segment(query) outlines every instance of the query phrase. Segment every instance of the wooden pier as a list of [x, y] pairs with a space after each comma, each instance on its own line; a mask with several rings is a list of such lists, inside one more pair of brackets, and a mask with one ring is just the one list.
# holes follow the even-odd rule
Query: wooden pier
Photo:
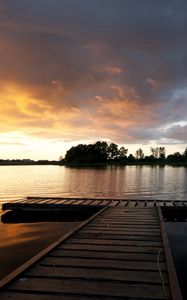
[[14, 210], [37, 211], [58, 211], [64, 209], [65, 206], [71, 207], [94, 206], [100, 206], [100, 207], [104, 206], [115, 207], [125, 207], [129, 208], [132, 207], [136, 207], [140, 208], [147, 207], [187, 207], [187, 201], [152, 200], [134, 200], [128, 199], [130, 200], [120, 199], [111, 199], [77, 198], [63, 198], [55, 197], [57, 198], [51, 197], [26, 197], [26, 198], [4, 203], [2, 205], [2, 211], [10, 210]]
[[86, 300], [90, 299], [94, 300], [99, 299], [117, 300], [121, 299], [128, 300], [140, 300], [163, 299], [182, 300], [175, 271], [162, 217], [161, 212], [159, 207], [140, 207], [137, 204], [135, 207], [119, 206], [109, 207], [111, 202], [89, 219], [81, 224], [75, 231], [66, 235], [16, 270], [0, 282], [1, 291], [0, 296], [1, 300]]

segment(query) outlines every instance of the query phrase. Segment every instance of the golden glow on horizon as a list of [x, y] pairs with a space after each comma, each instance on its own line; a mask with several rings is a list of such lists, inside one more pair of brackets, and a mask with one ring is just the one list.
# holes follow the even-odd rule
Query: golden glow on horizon
[[[24, 159], [28, 158], [36, 160], [41, 159], [58, 160], [61, 155], [64, 156], [67, 150], [79, 143], [87, 144], [93, 142], [89, 140], [83, 140], [68, 142], [58, 139], [49, 139], [35, 138], [18, 131], [16, 132], [12, 132], [8, 133], [0, 134], [0, 147], [1, 159]], [[153, 143], [149, 145], [133, 144], [119, 144], [119, 146], [125, 146], [128, 150], [128, 154], [135, 154], [136, 150], [141, 147], [145, 154], [150, 154], [150, 148], [151, 146], [155, 147], [156, 145], [153, 141]], [[170, 145], [166, 147], [167, 154], [172, 153], [179, 151], [185, 147], [180, 144], [177, 145]], [[112, 141], [108, 140], [106, 141], [109, 143]]]
[[[65, 155], [66, 151], [72, 146], [82, 143], [90, 143], [103, 139], [123, 145], [129, 149], [129, 153], [135, 153], [136, 149], [140, 147], [144, 149], [144, 154], [149, 154], [151, 145], [156, 145], [154, 141], [148, 145], [134, 144], [131, 136], [124, 132], [123, 128], [131, 130], [131, 128], [137, 128], [143, 121], [146, 126], [153, 126], [154, 122], [153, 114], [151, 105], [144, 105], [143, 111], [138, 100], [138, 97], [133, 89], [126, 89], [112, 84], [111, 89], [114, 93], [113, 97], [107, 98], [99, 95], [87, 100], [88, 105], [81, 107], [68, 106], [62, 102], [58, 109], [49, 99], [42, 100], [33, 95], [32, 90], [27, 89], [15, 84], [8, 83], [3, 85], [0, 94], [1, 105], [0, 110], [1, 119], [0, 124], [0, 148], [1, 158], [8, 159], [18, 158], [43, 159], [52, 159], [57, 160], [61, 155]], [[181, 145], [167, 147], [169, 152], [180, 151]], [[116, 135], [119, 139], [126, 139], [126, 143], [122, 144], [115, 141]], [[119, 135], [119, 130], [123, 131], [123, 135]]]
[[[186, 72], [185, 66], [186, 40], [184, 9], [171, 7], [168, 19], [168, 3], [160, 5], [150, 4], [151, 18], [147, 15], [147, 7], [140, 5], [138, 0], [136, 5], [121, 1], [117, 4], [114, 0], [106, 5], [105, 1], [85, 1], [84, 10], [81, 5], [82, 0], [70, 1], [66, 5], [63, 0], [54, 5], [51, 0], [44, 11], [42, 5], [31, 3], [25, 4], [25, 0], [16, 0], [12, 1], [2, 0], [0, 6], [0, 144], [0, 157], [22, 157], [55, 159], [72, 145], [76, 145], [85, 141], [89, 143], [104, 139], [124, 146], [134, 153], [137, 147], [147, 148], [148, 154], [150, 146], [154, 145], [163, 146], [181, 151], [185, 148], [187, 133], [186, 121], [187, 117], [186, 108], [187, 101]], [[158, 23], [158, 12], [162, 17]], [[169, 60], [166, 53], [170, 53]], [[176, 43], [176, 37], [180, 42]], [[172, 29], [173, 35], [169, 34]]]
[[[137, 99], [138, 98], [134, 91], [126, 90], [118, 86], [112, 86], [111, 88], [115, 93], [114, 97], [110, 99], [100, 96], [88, 100], [89, 106], [80, 108], [74, 107], [67, 108], [62, 105], [58, 110], [50, 104], [51, 102], [38, 99], [33, 96], [31, 92], [15, 84], [4, 84], [1, 90], [0, 95], [1, 104], [0, 109], [1, 118], [0, 125], [0, 148], [1, 158], [7, 159], [17, 158], [46, 159], [58, 159], [60, 155], [64, 155], [70, 147], [79, 143], [90, 143], [105, 137], [109, 141], [115, 141], [115, 136], [120, 128], [132, 128], [138, 126], [143, 118], [145, 123], [151, 125], [153, 121], [150, 117], [151, 106], [144, 106], [144, 110], [141, 109]], [[140, 144], [131, 144], [131, 138], [126, 134], [127, 143], [124, 144], [129, 149], [129, 153], [135, 153], [137, 148], [142, 147], [147, 155], [149, 152], [150, 145], [144, 146]], [[168, 148], [178, 150], [180, 145]], [[116, 126], [109, 128], [106, 125]], [[86, 135], [88, 139], [83, 138]]]

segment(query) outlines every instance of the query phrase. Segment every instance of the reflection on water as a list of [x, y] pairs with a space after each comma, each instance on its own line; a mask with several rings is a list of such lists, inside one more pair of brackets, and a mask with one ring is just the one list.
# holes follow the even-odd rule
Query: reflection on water
[[[182, 200], [187, 200], [187, 168], [180, 167], [139, 166], [114, 167], [98, 168], [70, 168], [55, 166], [0, 166], [0, 203], [26, 196], [83, 197], [115, 198], [134, 199]], [[15, 224], [4, 224], [0, 223], [0, 261], [1, 269], [0, 276], [2, 277], [10, 271], [33, 255], [74, 226], [78, 226], [74, 223], [49, 223]]]
[[79, 222], [69, 223], [63, 222], [65, 223], [38, 223], [16, 224], [4, 224], [0, 223], [0, 279], [2, 278], [23, 263], [39, 252], [54, 241], [70, 230], [77, 227]]
[[162, 166], [131, 166], [119, 167], [111, 166], [103, 168], [69, 168], [61, 166], [0, 166], [0, 200], [2, 201], [27, 196], [33, 196], [90, 197], [97, 197], [135, 199], [181, 200], [187, 200], [187, 168], [183, 167]]
[[183, 299], [187, 299], [187, 288], [186, 284], [187, 272], [187, 223], [185, 222], [166, 222], [166, 227], [168, 235], [174, 261], [177, 273], [177, 275], [183, 296]]

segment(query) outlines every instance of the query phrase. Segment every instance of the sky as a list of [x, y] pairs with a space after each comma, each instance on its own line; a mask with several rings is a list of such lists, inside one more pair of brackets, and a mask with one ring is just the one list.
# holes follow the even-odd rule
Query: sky
[[187, 144], [187, 1], [173, 0], [41, 0], [0, 0], [0, 158], [58, 159], [60, 155], [64, 155], [71, 146], [81, 143], [92, 143], [98, 140], [104, 140], [116, 143], [129, 149], [129, 153], [135, 153], [136, 149], [140, 147], [149, 155], [151, 146], [165, 146], [167, 154], [177, 151], [183, 152]]

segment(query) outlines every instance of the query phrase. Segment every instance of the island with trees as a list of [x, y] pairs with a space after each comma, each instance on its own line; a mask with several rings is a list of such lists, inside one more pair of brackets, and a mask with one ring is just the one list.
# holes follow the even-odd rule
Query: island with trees
[[59, 163], [63, 165], [82, 165], [105, 164], [133, 165], [142, 164], [146, 164], [147, 165], [152, 164], [156, 164], [163, 165], [168, 164], [187, 165], [187, 146], [185, 150], [181, 155], [179, 152], [166, 156], [166, 152], [165, 147], [150, 147], [150, 155], [144, 155], [143, 150], [140, 148], [136, 150], [135, 156], [131, 154], [128, 154], [128, 150], [124, 147], [119, 147], [117, 144], [113, 143], [108, 144], [107, 142], [103, 141], [98, 141], [93, 144], [80, 144], [76, 146], [71, 147], [67, 152], [64, 158], [60, 157]]

